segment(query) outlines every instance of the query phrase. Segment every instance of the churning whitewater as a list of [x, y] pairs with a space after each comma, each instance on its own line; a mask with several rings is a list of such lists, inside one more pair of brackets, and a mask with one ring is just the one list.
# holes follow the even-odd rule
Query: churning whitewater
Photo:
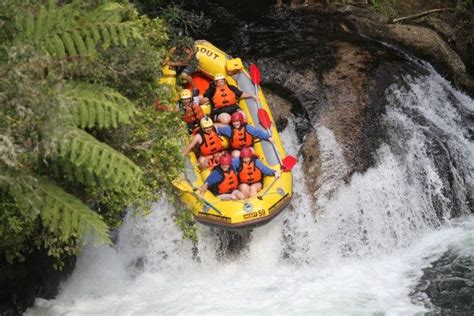
[[[343, 180], [350, 170], [331, 130], [324, 126], [315, 126], [321, 148], [322, 172], [317, 193], [311, 197], [304, 187], [304, 175], [300, 164], [294, 168], [295, 194], [292, 205], [267, 225], [254, 229], [244, 240], [239, 251], [228, 251], [225, 239], [233, 236], [199, 224], [197, 247], [182, 238], [179, 230], [172, 220], [173, 209], [163, 200], [154, 203], [152, 214], [145, 218], [129, 215], [124, 226], [118, 233], [118, 241], [115, 247], [87, 247], [79, 258], [74, 272], [54, 300], [37, 300], [34, 307], [26, 312], [30, 315], [134, 314], [193, 313], [218, 314], [231, 313], [258, 314], [269, 313], [362, 314], [379, 313], [411, 314], [430, 310], [427, 297], [411, 295], [425, 268], [448, 250], [474, 256], [474, 220], [465, 202], [473, 193], [474, 147], [467, 130], [474, 126], [464, 118], [474, 112], [474, 101], [454, 89], [431, 69], [428, 74], [416, 77], [400, 76], [403, 84], [391, 86], [386, 92], [387, 110], [383, 120], [388, 136], [377, 152], [376, 164], [363, 174], [353, 174], [349, 182]], [[281, 135], [288, 154], [297, 155], [299, 150], [292, 121]], [[444, 170], [433, 153], [435, 146], [445, 160]], [[457, 220], [450, 219], [453, 212], [462, 215]], [[449, 173], [449, 184], [445, 172]]]

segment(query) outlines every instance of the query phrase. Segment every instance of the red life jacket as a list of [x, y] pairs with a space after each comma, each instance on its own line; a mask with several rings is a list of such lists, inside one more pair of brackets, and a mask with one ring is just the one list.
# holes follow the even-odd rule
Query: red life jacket
[[253, 144], [253, 136], [249, 133], [248, 133], [244, 124], [240, 124], [243, 125], [239, 128], [232, 128], [232, 137], [230, 140], [232, 149], [241, 149], [247, 147], [251, 147]]
[[222, 166], [218, 166], [214, 169], [220, 173], [223, 178], [223, 179], [217, 186], [217, 190], [214, 192], [218, 194], [217, 195], [230, 193], [238, 188], [239, 183], [237, 174], [231, 166], [227, 172], [224, 172], [221, 167]]
[[183, 106], [184, 113], [182, 117], [185, 122], [189, 124], [196, 123], [194, 122], [198, 121], [205, 116], [203, 111], [201, 107], [197, 104], [193, 102], [190, 106]]
[[250, 185], [256, 183], [261, 182], [262, 178], [262, 174], [261, 170], [257, 168], [255, 162], [256, 158], [254, 157], [249, 161], [251, 162], [245, 163], [241, 158], [241, 161], [238, 172], [238, 176], [240, 183], [245, 183]]
[[215, 129], [213, 129], [211, 133], [207, 134], [202, 131], [203, 130], [198, 131], [202, 138], [202, 142], [199, 147], [200, 151], [201, 156], [207, 156], [212, 155], [223, 150], [223, 146], [221, 138], [220, 138]]
[[226, 83], [225, 85], [221, 87], [217, 87], [216, 86], [214, 95], [212, 98], [212, 102], [215, 108], [222, 108], [236, 104], [238, 100], [235, 94], [229, 87]]

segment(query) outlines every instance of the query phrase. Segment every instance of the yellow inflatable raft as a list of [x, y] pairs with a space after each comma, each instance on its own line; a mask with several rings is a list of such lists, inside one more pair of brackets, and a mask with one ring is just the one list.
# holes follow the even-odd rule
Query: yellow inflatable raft
[[[265, 177], [263, 181], [263, 187], [256, 197], [239, 201], [223, 201], [219, 199], [208, 189], [204, 195], [204, 199], [198, 198], [199, 188], [209, 174], [209, 170], [202, 173], [198, 166], [196, 156], [192, 151], [187, 158], [186, 178], [175, 179], [173, 183], [182, 193], [182, 201], [191, 209], [197, 221], [207, 224], [229, 229], [235, 228], [252, 227], [262, 224], [273, 218], [283, 210], [292, 199], [293, 187], [291, 170], [282, 173], [279, 179], [272, 177]], [[233, 58], [206, 41], [200, 40], [195, 43], [197, 50], [197, 57], [199, 61], [199, 72], [209, 78], [213, 78], [214, 74], [219, 73], [226, 74], [226, 79], [229, 84], [237, 86], [240, 90], [259, 97], [260, 105], [252, 99], [242, 99], [239, 103], [240, 108], [245, 112], [248, 123], [264, 130], [259, 121], [258, 114], [259, 107], [264, 109], [268, 114], [269, 118], [273, 122], [270, 110], [261, 89], [252, 82], [249, 72], [244, 68], [239, 58]], [[269, 128], [275, 143], [275, 148], [267, 141], [256, 142], [254, 146], [255, 151], [261, 161], [274, 170], [281, 169], [281, 157], [285, 157], [285, 152], [274, 124]], [[162, 83], [176, 84], [176, 73], [165, 67], [163, 71]], [[279, 156], [274, 151], [278, 151]]]

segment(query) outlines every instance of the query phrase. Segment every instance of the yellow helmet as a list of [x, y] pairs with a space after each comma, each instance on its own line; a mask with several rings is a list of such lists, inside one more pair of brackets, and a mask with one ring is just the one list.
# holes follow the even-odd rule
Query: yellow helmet
[[203, 117], [200, 121], [200, 126], [202, 129], [210, 127], [213, 127], [214, 125], [213, 121], [212, 120], [212, 119], [207, 116]]
[[225, 75], [221, 73], [218, 73], [214, 75], [214, 81], [215, 81], [223, 79], [225, 80]]
[[189, 99], [192, 98], [192, 92], [188, 89], [183, 89], [180, 93], [180, 98], [181, 100], [185, 99]]

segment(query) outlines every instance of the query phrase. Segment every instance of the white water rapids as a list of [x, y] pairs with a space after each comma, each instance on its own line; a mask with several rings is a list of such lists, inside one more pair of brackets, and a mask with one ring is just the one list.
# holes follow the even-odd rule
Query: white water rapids
[[[292, 205], [267, 225], [254, 229], [241, 252], [226, 254], [215, 229], [198, 225], [199, 242], [196, 250], [190, 241], [183, 241], [179, 230], [171, 219], [173, 211], [165, 201], [154, 203], [152, 214], [145, 218], [128, 216], [115, 247], [87, 247], [79, 258], [73, 275], [63, 284], [59, 295], [53, 300], [36, 299], [35, 306], [27, 311], [27, 315], [77, 315], [92, 314], [115, 315], [150, 314], [373, 314], [403, 315], [427, 312], [426, 299], [416, 302], [410, 295], [427, 266], [448, 250], [461, 252], [465, 255], [474, 255], [474, 217], [467, 214], [466, 195], [473, 194], [474, 146], [467, 129], [472, 122], [464, 122], [462, 113], [474, 113], [474, 101], [456, 90], [432, 70], [428, 75], [417, 78], [403, 77], [404, 84], [392, 86], [387, 92], [388, 106], [383, 121], [387, 129], [387, 140], [377, 151], [376, 165], [362, 174], [354, 174], [346, 184], [342, 179], [349, 170], [332, 132], [324, 126], [315, 126], [321, 146], [322, 172], [315, 205], [302, 183], [304, 175], [299, 164], [294, 168], [295, 192]], [[430, 145], [434, 139], [442, 140], [439, 147], [450, 152], [451, 190], [437, 167]], [[281, 136], [288, 153], [297, 155], [299, 148], [291, 121]], [[459, 202], [457, 211], [463, 215], [455, 220], [450, 219], [450, 210], [453, 206], [446, 194], [447, 190], [455, 191], [455, 197]], [[445, 219], [440, 222], [437, 212]]]

